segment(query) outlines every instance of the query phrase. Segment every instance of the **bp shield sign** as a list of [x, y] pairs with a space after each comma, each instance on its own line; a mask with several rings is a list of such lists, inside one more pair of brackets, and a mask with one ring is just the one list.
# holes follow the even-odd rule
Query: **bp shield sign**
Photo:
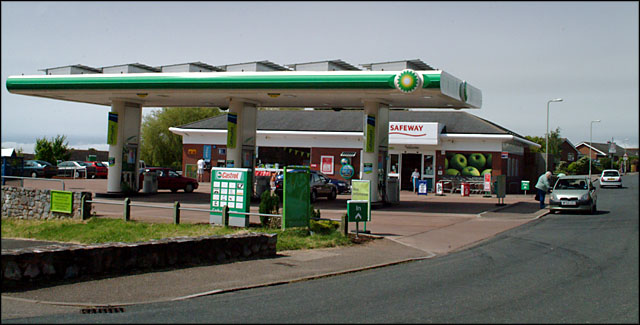
[[359, 222], [370, 221], [369, 208], [368, 210], [369, 202], [364, 200], [348, 200], [347, 202], [348, 222]]

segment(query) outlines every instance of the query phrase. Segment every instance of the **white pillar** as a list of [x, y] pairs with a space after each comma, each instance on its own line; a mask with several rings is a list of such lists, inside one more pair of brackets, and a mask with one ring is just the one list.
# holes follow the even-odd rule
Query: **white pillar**
[[[239, 99], [231, 98], [229, 106], [228, 127], [227, 152], [226, 156], [227, 164], [232, 163], [234, 168], [254, 168], [253, 163], [253, 159], [255, 156], [256, 132], [256, 122], [257, 114], [255, 105], [246, 102]], [[251, 155], [250, 162], [243, 155]], [[232, 125], [233, 120], [235, 120], [235, 125]]]
[[[107, 186], [107, 193], [117, 193], [121, 192], [121, 184], [120, 184], [122, 168], [122, 164], [123, 134], [122, 127], [123, 129], [124, 112], [125, 110], [123, 101], [112, 101], [111, 112], [117, 114], [118, 121], [117, 122], [117, 127], [116, 144], [109, 144], [109, 156], [110, 166], [108, 167]], [[110, 164], [113, 160], [113, 165]]]
[[[378, 168], [380, 149], [384, 152], [388, 152], [388, 118], [389, 120], [388, 106], [376, 101], [365, 101], [363, 115], [363, 147], [361, 163], [361, 170], [362, 180], [370, 180], [371, 202], [373, 203], [383, 201], [380, 191], [378, 190], [379, 178], [379, 173]], [[373, 129], [371, 126], [372, 122], [374, 125]], [[372, 130], [373, 136], [369, 134]]]
[[[109, 146], [109, 158], [114, 160], [114, 165], [109, 167], [107, 183], [107, 192], [112, 193], [118, 193], [123, 191], [123, 184], [126, 183], [134, 191], [138, 189], [138, 164], [139, 158], [140, 132], [142, 116], [142, 108], [140, 104], [114, 100], [112, 103], [112, 108], [111, 112], [118, 114], [117, 143]], [[133, 160], [129, 166], [133, 169], [129, 171], [123, 170], [123, 163], [128, 162], [123, 155], [126, 151], [131, 152], [131, 156]], [[127, 175], [128, 179], [122, 176]]]

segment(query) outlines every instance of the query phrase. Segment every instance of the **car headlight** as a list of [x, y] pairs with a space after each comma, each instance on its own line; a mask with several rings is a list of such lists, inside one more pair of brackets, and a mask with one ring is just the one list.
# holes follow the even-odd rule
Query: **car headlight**
[[582, 195], [580, 198], [581, 201], [587, 201], [589, 198], [589, 193], [585, 193], [587, 194]]
[[558, 201], [559, 200], [557, 196], [557, 195], [552, 193], [551, 196], [551, 200], [556, 201]]

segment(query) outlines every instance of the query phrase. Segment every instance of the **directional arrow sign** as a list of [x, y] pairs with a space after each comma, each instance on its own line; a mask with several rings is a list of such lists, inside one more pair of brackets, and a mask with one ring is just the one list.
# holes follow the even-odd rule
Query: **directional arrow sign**
[[347, 200], [348, 210], [348, 222], [357, 222], [370, 221], [370, 215], [368, 209], [368, 201], [362, 200]]

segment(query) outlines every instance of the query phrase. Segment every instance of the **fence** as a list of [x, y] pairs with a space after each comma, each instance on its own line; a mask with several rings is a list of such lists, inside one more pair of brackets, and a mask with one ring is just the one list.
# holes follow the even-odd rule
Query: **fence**
[[19, 179], [20, 181], [20, 186], [24, 188], [24, 181], [25, 179], [29, 180], [48, 181], [52, 181], [61, 182], [62, 184], [62, 188], [63, 192], [65, 189], [65, 185], [64, 180], [58, 179], [35, 178], [28, 177], [8, 176], [2, 176], [3, 180], [3, 186], [4, 184], [4, 179]]
[[[229, 223], [229, 215], [232, 214], [252, 216], [257, 216], [278, 217], [282, 218], [282, 214], [249, 213], [232, 211], [234, 212], [229, 212], [229, 208], [225, 205], [221, 210], [180, 207], [180, 201], [174, 202], [173, 206], [167, 206], [138, 203], [131, 203], [130, 199], [126, 198], [121, 202], [115, 201], [93, 200], [87, 200], [83, 195], [81, 206], [83, 210], [81, 214], [84, 218], [90, 214], [84, 213], [84, 209], [91, 210], [91, 207], [86, 204], [98, 204], [123, 205], [123, 219], [128, 222], [131, 218], [131, 207], [140, 207], [166, 209], [172, 209], [174, 224], [180, 224], [180, 211], [197, 211], [211, 213], [219, 213], [222, 215], [223, 225], [228, 227]], [[340, 219], [320, 218], [309, 218], [312, 220], [319, 220], [336, 221], [341, 223], [341, 227], [345, 227], [345, 218]]]

